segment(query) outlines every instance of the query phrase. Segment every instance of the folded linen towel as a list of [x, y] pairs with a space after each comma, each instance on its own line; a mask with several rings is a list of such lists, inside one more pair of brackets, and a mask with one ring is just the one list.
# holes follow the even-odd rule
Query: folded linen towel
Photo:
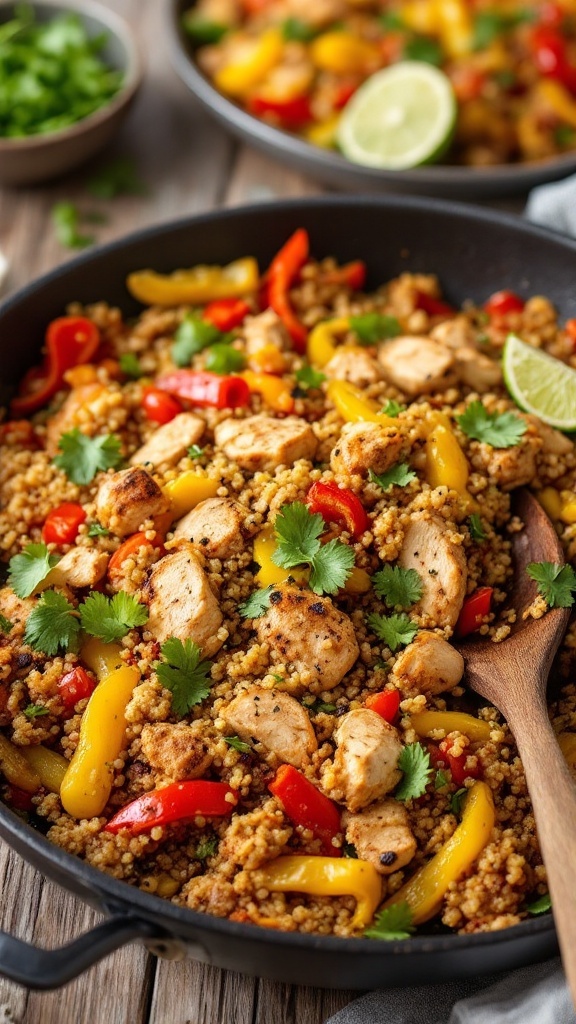
[[563, 180], [535, 188], [529, 195], [524, 213], [527, 219], [533, 222], [566, 234], [576, 237], [576, 174]]
[[420, 986], [408, 989], [389, 989], [372, 992], [354, 1001], [330, 1018], [325, 1024], [576, 1024], [576, 1017], [559, 958], [530, 966], [502, 975], [458, 981], [441, 985]]

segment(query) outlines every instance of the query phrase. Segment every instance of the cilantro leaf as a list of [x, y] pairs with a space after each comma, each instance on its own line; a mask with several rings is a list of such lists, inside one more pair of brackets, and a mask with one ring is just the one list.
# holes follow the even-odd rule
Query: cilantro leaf
[[404, 774], [394, 793], [396, 799], [402, 801], [417, 798], [425, 792], [432, 770], [429, 754], [420, 742], [415, 742], [404, 747], [398, 760], [398, 767]]
[[550, 608], [557, 607], [570, 608], [574, 602], [574, 591], [576, 591], [576, 573], [570, 564], [561, 565], [549, 562], [533, 562], [527, 566], [526, 571], [530, 578], [537, 583], [538, 591]]
[[121, 590], [111, 598], [96, 591], [89, 595], [79, 609], [82, 628], [88, 633], [108, 643], [123, 638], [131, 628], [144, 625], [148, 618], [147, 609], [132, 596]]
[[49, 709], [43, 705], [37, 704], [29, 704], [23, 711], [24, 715], [30, 720], [47, 715], [50, 713]]
[[394, 418], [398, 416], [400, 412], [405, 411], [406, 406], [399, 403], [392, 399], [387, 399], [381, 410], [382, 413], [390, 417]]
[[281, 28], [283, 37], [286, 41], [309, 42], [318, 34], [318, 29], [309, 23], [299, 18], [291, 16], [285, 19], [282, 23]]
[[364, 933], [364, 937], [389, 941], [395, 941], [409, 938], [415, 930], [411, 910], [407, 902], [394, 903], [380, 911], [376, 916], [373, 923]]
[[327, 380], [326, 375], [316, 370], [311, 365], [305, 365], [296, 371], [295, 376], [299, 384], [307, 388], [319, 388], [322, 383]]
[[133, 161], [125, 157], [119, 157], [100, 169], [88, 182], [88, 190], [94, 197], [102, 199], [110, 199], [120, 195], [143, 195], [147, 193], [148, 189], [138, 177]]
[[229, 30], [227, 25], [211, 20], [204, 17], [198, 12], [192, 10], [187, 12], [183, 15], [181, 24], [184, 30], [195, 45], [205, 45], [219, 42], [226, 34]]
[[8, 583], [19, 598], [25, 598], [31, 595], [59, 561], [59, 555], [49, 554], [47, 546], [43, 543], [33, 543], [26, 546], [21, 553], [12, 557], [9, 563]]
[[80, 232], [80, 225], [81, 215], [75, 204], [65, 201], [54, 204], [51, 211], [51, 218], [59, 244], [65, 248], [85, 248], [95, 243], [94, 235], [87, 235]]
[[195, 444], [188, 447], [187, 453], [190, 459], [197, 459], [201, 457], [204, 453], [205, 449]]
[[527, 424], [518, 416], [511, 412], [500, 413], [496, 412], [490, 413], [479, 399], [469, 404], [464, 413], [455, 417], [457, 422], [461, 429], [468, 437], [488, 444], [496, 448], [507, 448], [517, 445], [527, 429]]
[[161, 646], [162, 662], [156, 664], [156, 673], [162, 685], [172, 693], [172, 707], [175, 714], [181, 717], [185, 716], [195, 705], [203, 701], [210, 693], [210, 674], [211, 664], [208, 660], [201, 661], [201, 649], [196, 643], [187, 638], [184, 642], [175, 637], [170, 637]]
[[477, 542], [480, 542], [486, 539], [487, 535], [483, 528], [480, 516], [476, 513], [472, 513], [469, 518], [468, 522], [470, 534], [472, 539]]
[[447, 773], [439, 768], [436, 773], [434, 781], [434, 787], [436, 791], [444, 787], [449, 783], [450, 779]]
[[337, 708], [336, 704], [329, 703], [321, 701], [318, 697], [311, 701], [304, 699], [302, 701], [303, 706], [312, 714], [323, 713], [331, 714], [335, 712]]
[[535, 15], [532, 11], [524, 10], [516, 12], [502, 12], [495, 9], [479, 11], [474, 18], [472, 45], [473, 50], [483, 50], [489, 47], [499, 36], [524, 22], [532, 21]]
[[5, 615], [0, 614], [0, 631], [7, 635], [13, 627], [13, 623], [4, 616]]
[[180, 367], [189, 367], [192, 357], [208, 347], [224, 340], [225, 336], [217, 327], [194, 314], [187, 314], [175, 332], [171, 353], [173, 362]]
[[391, 615], [387, 617], [374, 613], [367, 617], [368, 625], [378, 638], [384, 641], [391, 651], [395, 652], [400, 647], [410, 643], [418, 631], [418, 626], [404, 613]]
[[225, 742], [232, 748], [241, 753], [251, 753], [252, 749], [250, 745], [246, 742], [241, 740], [237, 735], [228, 737], [224, 737]]
[[321, 547], [319, 537], [325, 529], [324, 518], [318, 513], [312, 514], [305, 504], [298, 502], [282, 506], [276, 518], [274, 526], [278, 541], [278, 545], [272, 556], [272, 562], [284, 568], [292, 568], [312, 560]]
[[311, 561], [310, 588], [317, 594], [335, 594], [344, 586], [354, 566], [355, 556], [353, 548], [336, 539], [335, 538], [322, 546]]
[[98, 521], [95, 521], [90, 524], [88, 531], [88, 537], [107, 536], [110, 534], [110, 530], [101, 525]]
[[218, 847], [219, 840], [217, 836], [211, 836], [201, 840], [196, 850], [195, 855], [196, 859], [200, 860], [204, 860], [214, 855]]
[[537, 899], [526, 907], [526, 910], [533, 915], [538, 915], [547, 911], [551, 910], [552, 907], [550, 894], [548, 893]]
[[369, 480], [381, 487], [384, 491], [388, 491], [394, 485], [401, 486], [405, 486], [418, 476], [410, 467], [408, 463], [397, 463], [381, 474], [376, 474], [371, 468], [369, 471]]
[[443, 51], [439, 44], [433, 39], [427, 36], [417, 36], [406, 42], [403, 52], [403, 59], [419, 61], [434, 65], [439, 67], [443, 62]]
[[136, 355], [131, 352], [127, 352], [120, 355], [119, 361], [120, 369], [124, 375], [133, 380], [138, 380], [145, 374]]
[[398, 606], [407, 608], [418, 601], [422, 594], [423, 585], [419, 573], [414, 569], [405, 569], [400, 566], [385, 565], [383, 569], [375, 574], [372, 578], [374, 589], [379, 597], [381, 597], [390, 608]]
[[464, 787], [457, 790], [452, 796], [450, 802], [450, 807], [453, 814], [457, 817], [461, 816], [463, 804], [468, 793], [468, 789]]
[[393, 31], [401, 31], [406, 29], [406, 25], [399, 12], [395, 11], [390, 11], [378, 15], [378, 21], [382, 29]]
[[122, 461], [120, 440], [116, 436], [111, 434], [94, 437], [88, 437], [76, 427], [70, 431], [61, 435], [58, 446], [61, 452], [53, 461], [56, 466], [64, 471], [70, 480], [77, 484], [82, 485], [90, 483], [99, 471], [104, 471], [110, 468], [117, 468]]
[[270, 596], [274, 587], [271, 585], [263, 589], [257, 590], [244, 602], [240, 604], [238, 609], [243, 618], [256, 618], [264, 614], [270, 606]]
[[43, 594], [28, 618], [24, 635], [24, 642], [49, 656], [53, 656], [61, 649], [65, 651], [76, 648], [80, 626], [74, 606], [62, 595], [52, 590], [47, 590]]
[[351, 316], [349, 320], [351, 329], [355, 332], [358, 341], [363, 345], [374, 345], [383, 340], [394, 338], [401, 333], [401, 326], [397, 318], [393, 316], [372, 312], [357, 316]]

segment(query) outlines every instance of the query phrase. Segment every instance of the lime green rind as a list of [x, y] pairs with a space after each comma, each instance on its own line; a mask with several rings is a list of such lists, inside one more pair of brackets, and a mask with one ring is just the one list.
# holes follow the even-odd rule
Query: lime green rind
[[535, 415], [543, 422], [550, 426], [566, 432], [576, 431], [576, 371], [552, 356], [527, 344], [514, 335], [510, 335], [505, 343], [502, 366], [505, 385], [516, 404], [525, 411]]

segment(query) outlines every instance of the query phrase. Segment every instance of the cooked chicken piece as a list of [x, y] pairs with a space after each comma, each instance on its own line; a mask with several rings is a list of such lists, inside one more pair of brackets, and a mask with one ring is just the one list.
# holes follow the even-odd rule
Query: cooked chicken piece
[[480, 462], [494, 484], [503, 491], [508, 491], [527, 484], [533, 480], [536, 473], [535, 455], [540, 446], [539, 439], [535, 439], [537, 444], [527, 438], [526, 441], [506, 449], [499, 449], [486, 445], [482, 445], [479, 454], [473, 459]]
[[0, 634], [1, 637], [12, 639], [18, 634], [22, 634], [25, 629], [28, 618], [36, 605], [36, 601], [32, 598], [20, 599], [14, 592], [11, 587], [5, 586], [0, 589], [0, 612], [12, 625], [8, 634]]
[[423, 588], [422, 598], [413, 608], [414, 613], [431, 617], [429, 625], [454, 626], [458, 618], [466, 592], [467, 570], [466, 560], [463, 549], [450, 527], [440, 516], [423, 512], [415, 515], [407, 528], [399, 558], [399, 565], [405, 569], [415, 569], [419, 574]]
[[226, 559], [243, 551], [245, 542], [242, 530], [242, 526], [248, 510], [233, 499], [215, 497], [203, 501], [175, 524], [174, 533], [176, 537], [184, 537], [209, 558]]
[[238, 24], [240, 20], [242, 11], [242, 6], [238, 0], [199, 0], [194, 11], [201, 15], [203, 21], [219, 24], [232, 27]]
[[272, 345], [280, 350], [288, 348], [290, 344], [290, 337], [282, 321], [275, 311], [270, 308], [254, 316], [246, 317], [244, 324], [244, 335], [247, 355], [251, 355], [268, 345]]
[[560, 431], [545, 424], [537, 417], [533, 415], [524, 415], [524, 419], [535, 428], [543, 443], [540, 451], [544, 454], [558, 455], [562, 456], [572, 452], [574, 447], [572, 440]]
[[92, 548], [77, 546], [70, 549], [50, 572], [42, 584], [42, 588], [66, 585], [77, 588], [93, 586], [103, 578], [106, 572], [110, 555]]
[[96, 430], [88, 428], [92, 416], [97, 420], [107, 389], [103, 384], [98, 382], [92, 382], [72, 389], [57, 412], [49, 418], [46, 425], [45, 442], [46, 450], [50, 456], [56, 455], [61, 435], [79, 426], [84, 433], [93, 434]]
[[348, 12], [345, 0], [314, 0], [314, 4], [308, 0], [286, 0], [286, 14], [299, 19], [317, 28], [345, 18]]
[[387, 285], [387, 297], [393, 308], [392, 312], [398, 317], [405, 317], [412, 313], [417, 307], [420, 292], [433, 298], [440, 298], [440, 290], [438, 280], [435, 275], [404, 273]]
[[157, 769], [167, 776], [175, 780], [193, 779], [202, 777], [208, 771], [213, 759], [209, 746], [200, 734], [197, 727], [201, 723], [194, 723], [190, 726], [182, 722], [175, 724], [161, 722], [144, 726], [141, 735], [141, 746], [143, 755], [152, 767]]
[[296, 699], [285, 693], [253, 686], [232, 700], [229, 706], [220, 713], [231, 732], [238, 735], [246, 741], [256, 740], [277, 756], [279, 760], [299, 768], [307, 764], [318, 746], [308, 713]]
[[370, 469], [379, 474], [384, 472], [398, 461], [403, 442], [403, 438], [399, 428], [365, 421], [344, 424], [340, 437], [331, 453], [330, 464], [333, 471], [338, 474], [349, 475], [367, 475]]
[[100, 488], [96, 500], [96, 512], [99, 522], [117, 536], [122, 537], [138, 531], [141, 525], [145, 520], [160, 516], [169, 511], [170, 505], [168, 500], [152, 477], [142, 468], [134, 467], [109, 475]]
[[429, 337], [433, 340], [453, 350], [475, 346], [475, 332], [468, 318], [464, 315], [457, 315], [434, 326], [430, 332]]
[[385, 378], [409, 396], [414, 396], [428, 394], [445, 388], [454, 381], [454, 356], [450, 350], [427, 337], [413, 336], [402, 336], [378, 346], [378, 357]]
[[368, 351], [359, 347], [343, 346], [337, 349], [336, 353], [323, 368], [324, 374], [331, 379], [348, 381], [357, 386], [363, 387], [381, 380], [382, 376], [378, 364]]
[[339, 683], [355, 662], [360, 654], [352, 622], [347, 615], [337, 609], [328, 597], [320, 597], [309, 591], [302, 591], [289, 585], [279, 585], [271, 594], [269, 610], [254, 622], [259, 643], [268, 643], [273, 661], [287, 664], [308, 677], [311, 683], [317, 682], [320, 690], [330, 690]]
[[502, 381], [502, 371], [500, 365], [492, 359], [472, 346], [463, 346], [455, 351], [456, 373], [461, 382], [480, 393], [488, 392], [499, 386]]
[[392, 790], [400, 780], [401, 774], [396, 765], [403, 748], [396, 729], [375, 712], [365, 708], [358, 708], [343, 716], [334, 735], [337, 744], [332, 771], [327, 773], [325, 780], [329, 785], [331, 797], [345, 804], [348, 810], [354, 813]]
[[188, 448], [199, 440], [205, 429], [205, 423], [200, 417], [188, 412], [182, 412], [167, 423], [160, 426], [151, 436], [148, 441], [137, 450], [130, 458], [130, 465], [139, 465], [149, 464], [156, 466], [163, 464], [175, 465], [186, 453]]
[[221, 647], [224, 640], [217, 635], [223, 619], [218, 602], [209, 585], [208, 579], [201, 566], [192, 545], [186, 544], [179, 549], [161, 558], [152, 568], [143, 592], [149, 604], [149, 617], [147, 628], [160, 643], [173, 636], [183, 640], [190, 639], [200, 646], [204, 655], [210, 657]]
[[436, 694], [453, 689], [461, 680], [464, 670], [464, 658], [453, 646], [440, 636], [430, 631], [422, 630], [402, 652], [393, 666], [393, 677], [405, 696], [416, 696], [421, 693], [428, 694]]
[[384, 875], [391, 874], [403, 867], [411, 861], [416, 851], [417, 846], [415, 838], [410, 828], [408, 815], [404, 806], [393, 798], [386, 798], [357, 813], [343, 811], [342, 824], [345, 830], [346, 840], [354, 845], [359, 859], [371, 862], [378, 872]]
[[215, 441], [217, 446], [223, 449], [228, 458], [250, 472], [265, 471], [272, 471], [281, 465], [290, 466], [299, 459], [313, 460], [318, 442], [310, 426], [303, 420], [295, 416], [290, 416], [281, 421], [264, 415], [257, 415], [242, 420], [236, 419], [227, 419], [215, 427]]

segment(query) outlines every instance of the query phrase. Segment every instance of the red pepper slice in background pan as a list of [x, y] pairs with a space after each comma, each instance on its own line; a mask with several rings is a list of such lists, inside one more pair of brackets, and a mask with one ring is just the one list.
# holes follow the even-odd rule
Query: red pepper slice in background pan
[[11, 412], [14, 417], [28, 415], [42, 407], [63, 386], [63, 376], [65, 372], [75, 366], [89, 362], [100, 345], [100, 333], [96, 325], [87, 318], [70, 316], [57, 318], [48, 325], [46, 336], [46, 358], [44, 364], [29, 371], [23, 379], [21, 393], [11, 402]]
[[203, 319], [211, 323], [222, 332], [227, 332], [240, 325], [244, 319], [251, 311], [250, 305], [242, 299], [234, 298], [215, 300], [205, 307], [202, 316]]
[[483, 307], [486, 313], [491, 317], [504, 316], [512, 312], [520, 312], [524, 309], [525, 303], [523, 299], [511, 290], [504, 289], [493, 294], [486, 300]]
[[455, 311], [449, 304], [432, 296], [425, 292], [421, 291], [417, 291], [416, 298], [416, 308], [422, 310], [431, 316], [442, 315], [446, 316], [453, 315]]
[[309, 239], [305, 229], [300, 228], [295, 231], [272, 261], [266, 277], [268, 303], [281, 319], [289, 333], [296, 351], [301, 354], [304, 352], [308, 333], [307, 329], [297, 318], [291, 305], [288, 292], [297, 278], [302, 267], [307, 261], [309, 250]]
[[338, 487], [335, 483], [323, 483], [318, 481], [312, 484], [308, 492], [306, 501], [311, 513], [319, 513], [328, 522], [335, 522], [342, 525], [355, 540], [369, 527], [368, 515], [358, 497], [350, 490]]
[[260, 95], [255, 95], [250, 100], [248, 105], [250, 112], [258, 116], [272, 114], [286, 125], [294, 127], [305, 124], [313, 118], [309, 95], [302, 95], [286, 100], [272, 100]]
[[237, 802], [237, 794], [227, 783], [201, 780], [193, 780], [182, 782], [176, 782], [142, 795], [121, 809], [105, 826], [105, 831], [117, 833], [124, 829], [134, 836], [150, 830], [155, 827], [189, 819], [196, 816], [211, 817], [221, 817], [231, 813]]
[[305, 776], [292, 766], [284, 764], [280, 766], [273, 781], [268, 786], [269, 790], [280, 800], [287, 816], [295, 824], [312, 831], [315, 837], [321, 840], [323, 849], [326, 855], [338, 857], [341, 853], [340, 849], [332, 844], [332, 839], [341, 832], [340, 813], [335, 803], [318, 790]]

